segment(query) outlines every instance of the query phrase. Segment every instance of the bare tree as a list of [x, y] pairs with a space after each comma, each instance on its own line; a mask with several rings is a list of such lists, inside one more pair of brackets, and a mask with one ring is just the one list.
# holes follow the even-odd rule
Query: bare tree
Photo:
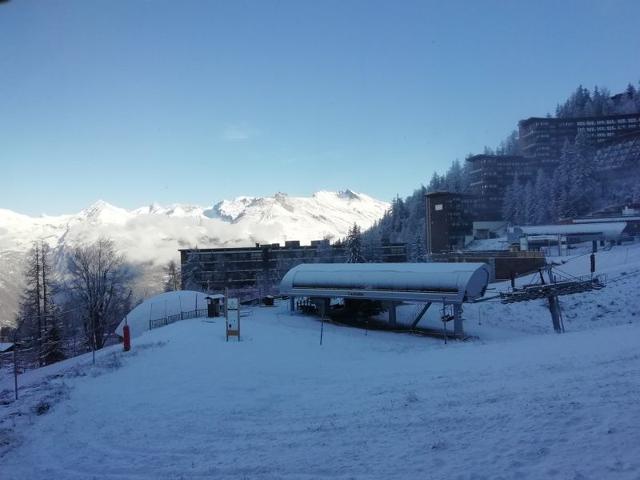
[[72, 250], [68, 259], [69, 286], [76, 302], [82, 307], [83, 313], [84, 330], [92, 350], [99, 349], [104, 346], [105, 334], [111, 332], [115, 327], [126, 304], [130, 303], [131, 293], [129, 285], [132, 280], [132, 273], [126, 264], [124, 256], [117, 252], [112, 241], [108, 239], [102, 238], [92, 244], [79, 246]]

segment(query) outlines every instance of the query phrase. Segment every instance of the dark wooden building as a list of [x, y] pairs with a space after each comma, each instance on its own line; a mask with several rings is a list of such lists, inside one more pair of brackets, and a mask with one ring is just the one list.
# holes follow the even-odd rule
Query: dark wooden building
[[472, 212], [474, 196], [449, 192], [433, 192], [426, 195], [426, 248], [428, 254], [447, 252], [464, 248], [466, 241], [472, 234]]

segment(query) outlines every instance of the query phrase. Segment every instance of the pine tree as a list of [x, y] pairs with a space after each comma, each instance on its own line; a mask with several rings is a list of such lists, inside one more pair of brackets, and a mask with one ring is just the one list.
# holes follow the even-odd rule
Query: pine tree
[[21, 297], [18, 323], [19, 327], [19, 334], [22, 343], [25, 350], [31, 353], [29, 362], [36, 366], [40, 366], [40, 353], [42, 345], [43, 320], [42, 313], [42, 288], [41, 290], [42, 268], [41, 249], [38, 242], [34, 242], [31, 248], [27, 254], [26, 263], [26, 267], [24, 275], [25, 281], [25, 289]]
[[54, 291], [54, 277], [50, 259], [50, 248], [45, 242], [35, 242], [27, 256], [27, 268], [25, 272], [25, 278], [26, 288], [20, 305], [21, 321], [21, 329], [26, 341], [32, 352], [32, 361], [38, 365], [44, 365], [56, 360], [64, 358], [64, 352], [61, 333], [59, 329], [59, 321], [53, 295]]
[[640, 204], [640, 182], [636, 182], [632, 190], [631, 195], [631, 203], [638, 204]]
[[436, 172], [434, 172], [427, 187], [427, 191], [428, 193], [438, 191], [442, 189], [443, 189], [443, 185], [444, 181], [442, 177]]
[[500, 144], [495, 151], [496, 154], [501, 155], [520, 155], [519, 135], [517, 130], [513, 130]]
[[41, 350], [40, 354], [41, 364], [49, 365], [65, 358], [64, 349], [64, 344], [61, 327], [61, 320], [54, 299], [56, 284], [54, 273], [51, 263], [50, 247], [45, 243], [41, 241], [42, 307], [44, 321], [43, 324], [43, 337]]
[[377, 224], [373, 227], [362, 234], [362, 249], [364, 260], [367, 262], [378, 263], [383, 262], [380, 253], [382, 248], [381, 230]]
[[528, 225], [535, 223], [535, 192], [534, 188], [533, 183], [529, 181], [526, 183], [523, 194], [522, 221], [523, 224]]
[[458, 159], [455, 159], [451, 164], [446, 174], [446, 189], [451, 192], [461, 193], [463, 190], [464, 181], [463, 174], [463, 169]]
[[186, 261], [182, 270], [182, 283], [185, 290], [190, 290], [199, 291], [203, 289], [200, 281], [200, 274], [202, 271], [202, 266], [200, 263], [200, 256], [197, 246], [195, 250], [188, 253]]
[[537, 174], [533, 189], [533, 204], [531, 213], [532, 215], [532, 224], [543, 224], [551, 220], [550, 209], [551, 195], [550, 180], [547, 178], [542, 169], [540, 169]]
[[560, 163], [554, 172], [552, 186], [552, 207], [554, 220], [558, 220], [575, 216], [574, 203], [571, 197], [572, 183], [574, 179], [574, 171], [576, 167], [576, 152], [575, 145], [566, 140], [563, 146], [562, 150]]
[[50, 319], [43, 334], [43, 338], [41, 356], [41, 364], [48, 365], [65, 359], [64, 344], [60, 323], [56, 315]]
[[581, 215], [591, 211], [594, 199], [597, 189], [597, 184], [595, 178], [595, 167], [594, 163], [595, 151], [593, 144], [585, 131], [579, 131], [576, 137], [574, 144], [573, 155], [570, 159], [574, 163], [570, 164], [571, 182], [571, 186], [569, 190], [569, 195], [572, 206], [572, 211], [577, 215]]
[[426, 261], [427, 254], [425, 244], [424, 238], [423, 234], [419, 231], [416, 235], [415, 239], [412, 246], [412, 256], [411, 261], [418, 263], [421, 263]]
[[180, 268], [174, 260], [170, 260], [164, 268], [164, 291], [167, 292], [180, 290], [181, 283], [180, 276]]
[[503, 200], [502, 214], [505, 221], [512, 223], [518, 223], [521, 209], [519, 203], [521, 202], [520, 197], [520, 186], [517, 174], [510, 185], [506, 188]]
[[362, 254], [362, 236], [360, 228], [355, 222], [350, 229], [347, 236], [346, 243], [347, 263], [364, 263], [365, 260]]

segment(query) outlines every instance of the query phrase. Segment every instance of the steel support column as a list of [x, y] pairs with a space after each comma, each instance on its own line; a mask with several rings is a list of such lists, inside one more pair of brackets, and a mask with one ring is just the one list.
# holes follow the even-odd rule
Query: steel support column
[[427, 302], [416, 318], [412, 324], [412, 328], [415, 329], [417, 325], [424, 315], [428, 309], [432, 304], [432, 302]]
[[462, 313], [462, 308], [461, 304], [453, 304], [454, 314], [454, 335], [460, 337], [464, 336], [463, 326]]
[[392, 325], [396, 325], [397, 323], [397, 318], [396, 313], [397, 302], [390, 302], [389, 305], [389, 324]]

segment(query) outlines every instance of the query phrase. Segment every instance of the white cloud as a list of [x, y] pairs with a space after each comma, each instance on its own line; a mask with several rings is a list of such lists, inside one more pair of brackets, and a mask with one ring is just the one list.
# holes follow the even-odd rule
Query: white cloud
[[224, 129], [222, 133], [222, 137], [225, 141], [234, 142], [241, 142], [246, 141], [252, 138], [257, 134], [257, 130], [251, 128], [244, 125], [229, 125]]

